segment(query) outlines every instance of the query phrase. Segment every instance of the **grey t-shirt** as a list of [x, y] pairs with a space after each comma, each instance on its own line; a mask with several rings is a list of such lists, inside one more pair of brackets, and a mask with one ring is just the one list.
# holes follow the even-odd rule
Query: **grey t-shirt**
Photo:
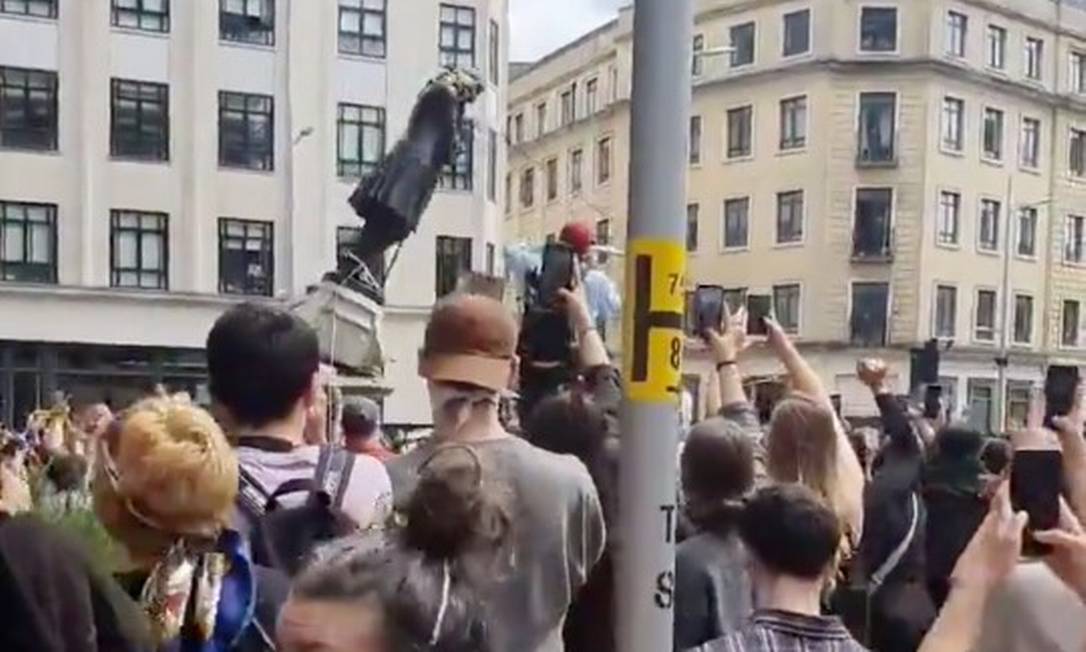
[[682, 542], [676, 549], [676, 577], [674, 603], [674, 650], [685, 650], [708, 642], [740, 628], [746, 623], [753, 609], [751, 587], [744, 547], [735, 533], [723, 536], [710, 532], [701, 532]]
[[[563, 648], [561, 630], [567, 608], [603, 553], [606, 535], [602, 510], [595, 486], [584, 465], [574, 457], [552, 454], [515, 437], [473, 443], [487, 471], [510, 491], [513, 504], [513, 531], [509, 563], [495, 575], [495, 585], [486, 590], [494, 652], [561, 652]], [[394, 502], [397, 510], [403, 509], [417, 484], [419, 466], [433, 450], [429, 443], [390, 462], [387, 466], [392, 483]]]

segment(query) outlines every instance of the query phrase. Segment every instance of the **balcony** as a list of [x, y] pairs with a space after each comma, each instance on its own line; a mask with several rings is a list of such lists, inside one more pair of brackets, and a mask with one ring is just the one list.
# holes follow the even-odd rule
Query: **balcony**
[[873, 233], [857, 229], [853, 236], [853, 243], [850, 262], [862, 264], [888, 264], [893, 262], [894, 254], [892, 239], [889, 231], [882, 233], [877, 231]]
[[866, 142], [862, 135], [858, 135], [859, 145], [855, 164], [859, 168], [893, 168], [898, 166], [897, 148], [893, 142], [873, 143]]

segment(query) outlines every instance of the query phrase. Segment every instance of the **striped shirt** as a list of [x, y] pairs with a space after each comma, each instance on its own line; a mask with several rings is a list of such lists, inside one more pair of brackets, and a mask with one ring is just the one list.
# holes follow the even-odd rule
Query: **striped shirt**
[[773, 610], [758, 610], [751, 617], [746, 626], [739, 630], [703, 645], [688, 652], [869, 652], [855, 640], [837, 617], [812, 616]]

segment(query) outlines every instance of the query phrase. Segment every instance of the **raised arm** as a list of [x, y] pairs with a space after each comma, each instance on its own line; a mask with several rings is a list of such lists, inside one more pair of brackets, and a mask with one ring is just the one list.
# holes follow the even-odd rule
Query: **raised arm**
[[707, 343], [712, 353], [719, 390], [720, 409], [724, 409], [740, 403], [749, 403], [742, 385], [742, 379], [738, 364], [738, 357], [747, 348], [746, 329], [746, 310], [742, 309], [729, 319], [722, 333], [711, 330], [701, 334]]
[[580, 283], [572, 290], [560, 289], [559, 293], [571, 326], [579, 342], [577, 353], [579, 369], [585, 370], [610, 364], [610, 358], [608, 354], [602, 337], [592, 320], [584, 290], [584, 284]]
[[891, 391], [887, 379], [889, 369], [882, 359], [863, 359], [857, 363], [857, 373], [859, 378], [871, 391], [879, 410], [885, 432], [897, 445], [909, 448], [917, 453], [921, 453], [920, 444], [903, 407]]

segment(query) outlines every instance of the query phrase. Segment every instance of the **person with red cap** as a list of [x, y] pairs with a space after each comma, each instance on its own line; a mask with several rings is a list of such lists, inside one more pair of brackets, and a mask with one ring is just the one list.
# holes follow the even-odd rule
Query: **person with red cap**
[[591, 228], [586, 222], [570, 222], [564, 226], [560, 233], [559, 240], [569, 246], [577, 255], [582, 265], [584, 290], [593, 325], [604, 335], [607, 323], [617, 318], [621, 310], [621, 300], [614, 282], [608, 277], [604, 271], [595, 267], [595, 262], [591, 254], [597, 243]]
[[590, 252], [592, 247], [596, 244], [595, 237], [589, 225], [583, 222], [570, 222], [563, 227], [559, 236], [560, 241], [570, 246], [573, 250], [582, 260], [586, 259]]

